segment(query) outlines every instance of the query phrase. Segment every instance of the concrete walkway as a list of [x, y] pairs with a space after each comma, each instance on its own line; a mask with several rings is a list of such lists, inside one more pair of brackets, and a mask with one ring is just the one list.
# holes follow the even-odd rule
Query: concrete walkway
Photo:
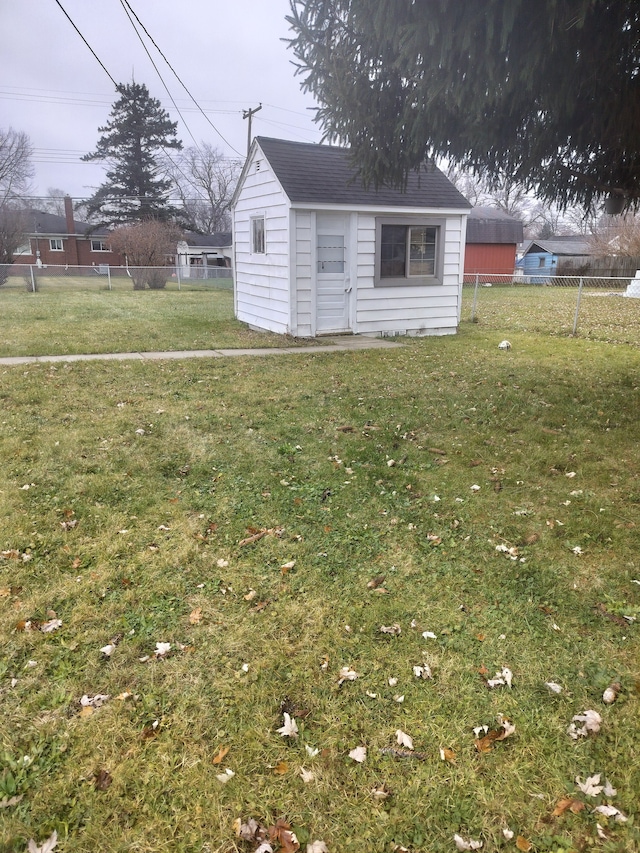
[[0, 359], [0, 365], [19, 365], [41, 363], [90, 361], [95, 360], [129, 360], [150, 361], [178, 359], [253, 356], [266, 356], [286, 354], [308, 355], [314, 353], [330, 353], [369, 349], [389, 349], [401, 347], [401, 343], [381, 339], [355, 336], [341, 336], [333, 338], [324, 338], [327, 344], [295, 347], [282, 347], [247, 349], [230, 349], [179, 351], [114, 353], [31, 356], [4, 357]]

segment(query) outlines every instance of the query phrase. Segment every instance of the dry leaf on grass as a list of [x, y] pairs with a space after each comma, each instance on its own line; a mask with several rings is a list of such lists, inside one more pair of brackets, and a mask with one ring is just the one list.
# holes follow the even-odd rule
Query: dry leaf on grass
[[627, 816], [614, 806], [608, 805], [601, 805], [596, 807], [593, 811], [604, 815], [609, 818], [612, 818], [617, 821], [621, 822], [625, 822], [628, 820]]
[[298, 737], [298, 728], [294, 718], [290, 716], [287, 712], [283, 712], [284, 722], [283, 726], [277, 729], [277, 732], [284, 737]]
[[575, 814], [576, 814], [585, 809], [585, 805], [582, 801], [569, 797], [565, 797], [558, 801], [558, 802], [552, 813], [552, 816], [556, 817], [560, 816], [568, 810]]
[[300, 775], [304, 783], [307, 784], [315, 779], [315, 775], [312, 771], [306, 770], [303, 766], [300, 769]]
[[594, 774], [594, 775], [586, 778], [584, 782], [582, 782], [580, 776], [576, 776], [575, 780], [578, 788], [587, 796], [596, 797], [603, 791], [605, 785], [600, 785], [601, 774]]
[[[570, 725], [566, 731], [572, 739], [576, 740], [580, 737], [585, 737], [591, 734], [595, 734], [599, 732], [602, 722], [602, 718], [599, 713], [594, 710], [585, 710], [582, 714], [574, 716]], [[576, 723], [583, 723], [581, 727], [577, 727]]]
[[455, 754], [453, 750], [449, 748], [440, 748], [439, 752], [441, 760], [454, 764], [456, 763]]
[[402, 730], [398, 729], [395, 734], [396, 734], [397, 743], [402, 746], [410, 750], [414, 750], [413, 742], [412, 738]]
[[51, 853], [57, 845], [57, 831], [54, 830], [50, 837], [39, 847], [34, 840], [30, 839], [28, 843], [28, 853]]
[[349, 752], [349, 757], [353, 760], [358, 763], [364, 763], [366, 759], [367, 752], [366, 747], [360, 746], [355, 748]]
[[[491, 751], [495, 742], [504, 740], [515, 732], [515, 725], [505, 718], [499, 717], [499, 728], [488, 730], [484, 736], [475, 740], [475, 745], [478, 752], [483, 753], [487, 753]], [[475, 733], [479, 729], [474, 729]]]
[[401, 627], [397, 622], [392, 625], [388, 626], [381, 625], [379, 629], [381, 633], [393, 635], [399, 635], [401, 632]]
[[413, 673], [416, 678], [425, 680], [432, 679], [433, 675], [430, 666], [425, 663], [423, 665], [419, 665], [413, 666]]
[[338, 686], [340, 686], [346, 681], [352, 681], [356, 680], [359, 676], [359, 674], [351, 668], [347, 666], [345, 666], [340, 669], [339, 674]]
[[273, 774], [279, 776], [284, 775], [289, 771], [289, 766], [287, 762], [283, 760], [281, 760], [274, 766], [273, 770]]
[[225, 784], [236, 774], [229, 768], [228, 768], [220, 774], [216, 774], [216, 779], [223, 784]]
[[212, 760], [212, 764], [217, 765], [221, 764], [221, 763], [230, 750], [230, 747], [221, 747], [216, 755]]
[[3, 798], [0, 802], [0, 809], [12, 807], [12, 806], [16, 805], [23, 799], [24, 795], [20, 794], [9, 798], [7, 797]]
[[491, 679], [487, 679], [486, 682], [487, 686], [492, 689], [499, 686], [507, 686], [511, 689], [513, 676], [511, 670], [505, 667], [500, 671], [496, 672], [495, 676]]
[[202, 607], [197, 607], [191, 612], [189, 616], [189, 620], [190, 624], [195, 625], [200, 623], [202, 619]]
[[311, 843], [307, 844], [307, 853], [329, 853], [328, 848], [324, 842], [320, 840], [316, 840]]
[[516, 848], [523, 853], [529, 853], [533, 848], [532, 843], [522, 836], [517, 836], [516, 841]]
[[279, 843], [283, 853], [295, 853], [300, 849], [300, 845], [296, 836], [287, 822], [282, 819], [278, 819], [275, 824], [267, 829], [270, 841], [274, 841]]
[[453, 838], [457, 848], [460, 851], [467, 851], [478, 850], [483, 847], [483, 842], [478, 840], [470, 839], [465, 839], [456, 833]]
[[111, 785], [113, 780], [111, 775], [108, 770], [102, 769], [95, 775], [94, 784], [96, 790], [101, 791], [106, 791]]

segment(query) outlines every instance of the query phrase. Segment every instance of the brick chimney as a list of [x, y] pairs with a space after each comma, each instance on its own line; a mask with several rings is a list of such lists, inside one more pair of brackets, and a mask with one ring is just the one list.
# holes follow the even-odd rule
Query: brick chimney
[[66, 260], [69, 265], [74, 266], [79, 265], [77, 239], [75, 229], [75, 225], [73, 217], [73, 207], [71, 197], [67, 195], [64, 199], [65, 214], [67, 235], [66, 246]]

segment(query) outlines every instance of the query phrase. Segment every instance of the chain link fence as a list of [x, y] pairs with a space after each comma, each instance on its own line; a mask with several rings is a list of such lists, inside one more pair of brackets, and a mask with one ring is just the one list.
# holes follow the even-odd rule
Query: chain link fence
[[539, 332], [555, 335], [578, 336], [607, 341], [640, 345], [640, 278], [581, 276], [522, 275], [519, 271], [511, 275], [499, 275], [467, 272], [464, 277], [461, 319], [494, 328], [505, 337], [510, 332]]
[[233, 290], [233, 276], [231, 268], [211, 266], [189, 266], [187, 277], [181, 267], [117, 267], [104, 264], [92, 266], [66, 266], [13, 264], [0, 266], [0, 292], [10, 290], [24, 290], [31, 293], [47, 290], [132, 290], [205, 290], [218, 289]]

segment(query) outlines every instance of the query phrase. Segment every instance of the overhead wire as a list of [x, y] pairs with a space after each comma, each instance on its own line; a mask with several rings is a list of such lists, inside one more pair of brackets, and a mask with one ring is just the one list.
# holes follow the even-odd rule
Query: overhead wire
[[148, 31], [140, 19], [127, 0], [120, 1], [128, 7], [138, 23], [170, 69], [178, 81], [189, 96], [195, 105], [212, 128], [225, 143], [229, 147], [237, 154], [241, 157], [243, 156], [221, 133], [210, 120], [195, 98], [175, 70], [163, 52]]

